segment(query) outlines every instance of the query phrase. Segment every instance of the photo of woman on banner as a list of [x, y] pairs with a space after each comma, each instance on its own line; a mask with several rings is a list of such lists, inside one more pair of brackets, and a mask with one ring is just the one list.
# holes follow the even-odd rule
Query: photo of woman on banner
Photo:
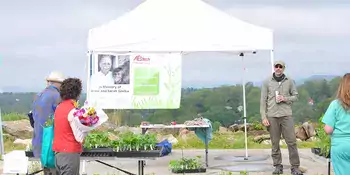
[[124, 62], [123, 65], [121, 65], [113, 70], [112, 75], [113, 75], [114, 83], [115, 84], [130, 84], [130, 79], [129, 81], [130, 73], [130, 61], [128, 60]]

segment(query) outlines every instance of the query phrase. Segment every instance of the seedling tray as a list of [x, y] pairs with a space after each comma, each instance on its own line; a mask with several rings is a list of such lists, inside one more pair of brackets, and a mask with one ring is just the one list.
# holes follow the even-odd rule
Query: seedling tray
[[176, 170], [172, 169], [172, 173], [178, 174], [189, 173], [204, 173], [206, 172], [206, 168], [201, 168], [197, 169], [188, 169]]
[[[113, 157], [114, 155], [113, 149], [111, 148], [96, 148], [88, 149], [84, 148], [82, 154], [81, 152], [81, 157]], [[34, 157], [34, 155], [32, 151], [25, 151], [25, 155], [28, 157]]]
[[81, 152], [81, 157], [114, 157], [114, 153], [112, 148], [92, 148], [90, 149], [84, 148], [82, 154]]
[[[114, 149], [110, 148], [96, 148], [88, 149], [84, 148], [82, 154], [81, 152], [81, 157], [122, 157], [120, 158], [127, 157], [160, 157], [160, 150], [141, 151], [134, 151], [116, 152], [112, 150]], [[32, 151], [25, 151], [25, 155], [28, 157], [34, 157], [34, 155]]]
[[[160, 157], [161, 155], [161, 150], [159, 149], [155, 150], [139, 151], [121, 151], [119, 152], [113, 151], [113, 148], [96, 148], [88, 149], [84, 148], [82, 154], [81, 152], [81, 157], [116, 157], [123, 158], [134, 157], [143, 158]], [[33, 152], [31, 151], [25, 151], [25, 155], [28, 157], [34, 157]]]
[[148, 150], [144, 151], [122, 151], [116, 152], [115, 150], [114, 155], [115, 157], [124, 158], [129, 158], [127, 157], [136, 158], [143, 158], [160, 157], [161, 155], [161, 150]]

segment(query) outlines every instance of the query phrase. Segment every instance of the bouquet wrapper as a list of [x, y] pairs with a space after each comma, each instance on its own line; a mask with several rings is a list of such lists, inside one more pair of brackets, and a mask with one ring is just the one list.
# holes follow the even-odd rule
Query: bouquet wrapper
[[76, 117], [73, 115], [76, 110], [77, 112], [77, 109], [72, 109], [68, 115], [68, 120], [72, 129], [74, 136], [77, 142], [82, 143], [84, 139], [88, 134], [91, 131], [95, 129], [99, 126], [101, 125], [108, 120], [108, 117], [106, 113], [101, 109], [95, 109], [98, 117], [99, 117], [99, 120], [95, 125], [91, 126], [86, 126], [81, 123], [78, 117]]

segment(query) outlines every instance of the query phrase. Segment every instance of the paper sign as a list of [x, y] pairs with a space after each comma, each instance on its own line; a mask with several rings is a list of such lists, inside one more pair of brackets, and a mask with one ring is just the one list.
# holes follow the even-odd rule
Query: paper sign
[[108, 109], [174, 109], [179, 108], [181, 97], [181, 77], [182, 57], [180, 53], [148, 54], [127, 54], [105, 53], [100, 53], [92, 56], [92, 62], [90, 67], [92, 70], [92, 74], [87, 77], [91, 79], [88, 84], [88, 100], [90, 104], [94, 104], [97, 108]]
[[3, 173], [6, 174], [25, 174], [27, 173], [28, 163], [28, 157], [26, 157], [25, 152], [26, 151], [16, 150], [4, 155], [4, 166]]

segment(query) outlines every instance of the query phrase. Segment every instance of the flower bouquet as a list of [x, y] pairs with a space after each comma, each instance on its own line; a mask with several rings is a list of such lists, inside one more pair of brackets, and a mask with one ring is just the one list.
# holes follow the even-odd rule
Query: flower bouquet
[[95, 107], [91, 106], [86, 102], [85, 102], [83, 107], [79, 108], [78, 102], [74, 102], [74, 104], [75, 108], [71, 110], [68, 116], [68, 120], [70, 123], [73, 133], [75, 137], [76, 141], [82, 143], [87, 134], [94, 129], [99, 126], [103, 123], [108, 120], [108, 117], [105, 112], [101, 109], [96, 109]]
[[80, 108], [77, 108], [77, 109], [73, 114], [74, 117], [78, 117], [81, 123], [82, 124], [86, 126], [92, 126], [96, 124], [99, 120], [99, 116], [98, 118], [95, 108], [91, 107]]

